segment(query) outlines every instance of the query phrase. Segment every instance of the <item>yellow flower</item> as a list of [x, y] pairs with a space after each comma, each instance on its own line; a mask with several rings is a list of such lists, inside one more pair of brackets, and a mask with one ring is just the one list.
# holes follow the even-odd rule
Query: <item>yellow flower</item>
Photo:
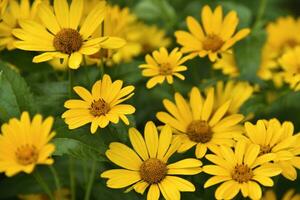
[[[268, 121], [260, 120], [257, 121], [256, 125], [254, 125], [249, 122], [245, 123], [246, 136], [251, 143], [259, 145], [260, 149], [260, 155], [263, 155], [267, 153], [273, 153], [277, 156], [274, 159], [274, 163], [278, 164], [282, 169], [282, 175], [287, 178], [294, 181], [297, 177], [297, 173], [295, 167], [300, 168], [300, 157], [298, 157], [294, 154], [297, 146], [297, 138], [299, 138], [299, 135], [293, 135], [294, 128], [292, 122], [285, 122], [281, 125], [277, 119], [272, 119]], [[298, 144], [298, 148], [300, 147]]]
[[0, 14], [0, 18], [1, 20], [2, 16], [4, 13], [6, 9], [8, 4], [8, 0], [0, 0], [0, 12], [1, 16]]
[[142, 75], [146, 77], [151, 77], [147, 83], [147, 88], [151, 88], [158, 84], [162, 84], [165, 80], [166, 79], [169, 84], [173, 84], [173, 76], [175, 76], [182, 80], [186, 79], [185, 78], [180, 72], [185, 71], [187, 70], [187, 66], [181, 65], [189, 59], [189, 57], [187, 56], [183, 57], [182, 53], [178, 50], [178, 48], [173, 49], [170, 54], [168, 52], [166, 48], [162, 47], [157, 51], [152, 52], [152, 56], [148, 54], [145, 58], [147, 64], [143, 64], [139, 66], [139, 67], [143, 69], [142, 71]]
[[23, 112], [21, 116], [20, 120], [15, 118], [11, 119], [8, 123], [3, 124], [1, 128], [0, 141], [0, 172], [5, 172], [6, 175], [10, 177], [20, 172], [31, 173], [34, 169], [37, 164], [43, 164], [50, 165], [53, 163], [53, 159], [49, 157], [55, 151], [55, 146], [48, 142], [53, 138], [55, 134], [54, 132], [51, 132], [53, 122], [53, 118], [49, 117], [43, 121], [41, 115], [35, 115], [31, 122], [28, 112]]
[[103, 128], [107, 126], [110, 122], [114, 123], [118, 123], [120, 118], [124, 123], [128, 125], [129, 121], [126, 115], [131, 114], [135, 112], [135, 108], [133, 106], [126, 104], [120, 104], [124, 101], [128, 99], [134, 95], [133, 91], [135, 86], [129, 86], [122, 88], [124, 82], [120, 80], [112, 81], [109, 75], [104, 75], [102, 79], [98, 81], [93, 85], [91, 93], [83, 87], [77, 86], [73, 88], [74, 90], [83, 100], [72, 99], [65, 102], [64, 106], [69, 109], [63, 113], [62, 118], [64, 118], [70, 129], [74, 129], [84, 125], [88, 123], [92, 123], [90, 129], [91, 133], [95, 133], [97, 131], [98, 127]]
[[225, 145], [232, 146], [234, 143], [233, 138], [239, 137], [243, 131], [241, 126], [239, 124], [243, 119], [243, 115], [237, 114], [226, 115], [227, 112], [232, 102], [229, 100], [215, 110], [214, 103], [215, 105], [214, 89], [210, 88], [205, 98], [203, 98], [198, 88], [194, 87], [191, 91], [189, 101], [186, 101], [180, 93], [175, 93], [175, 103], [165, 99], [163, 103], [166, 109], [170, 113], [164, 112], [158, 112], [156, 116], [162, 122], [171, 126], [175, 130], [176, 130], [183, 143], [177, 152], [184, 152], [196, 145], [195, 153], [197, 158], [202, 158], [206, 153], [208, 148], [211, 150], [219, 145]]
[[[97, 37], [102, 35], [104, 36], [117, 37], [122, 38], [126, 40], [126, 44], [121, 47], [121, 48], [113, 50], [104, 50], [102, 49], [98, 52], [94, 54], [87, 57], [89, 62], [94, 63], [105, 62], [108, 67], [116, 63], [124, 62], [128, 62], [132, 60], [132, 58], [140, 54], [142, 49], [141, 44], [138, 42], [140, 35], [139, 31], [134, 28], [137, 22], [137, 18], [134, 14], [130, 12], [129, 8], [125, 7], [126, 8], [121, 8], [116, 5], [114, 6], [107, 6], [106, 18], [105, 16], [103, 27], [101, 25], [94, 35]], [[88, 2], [88, 6], [94, 6], [92, 5], [99, 1], [92, 1]]]
[[14, 42], [18, 40], [14, 37], [12, 33], [15, 28], [19, 27], [20, 23], [19, 25], [20, 20], [27, 20], [31, 19], [32, 20], [36, 19], [38, 6], [40, 5], [41, 1], [42, 0], [35, 0], [31, 6], [29, 0], [20, 0], [20, 2], [19, 2], [15, 0], [11, 0], [9, 1], [10, 2], [6, 1], [1, 2], [2, 6], [6, 7], [5, 5], [9, 4], [8, 5], [8, 9], [1, 15], [0, 30], [1, 31], [0, 38], [0, 49], [7, 48], [8, 50], [12, 50], [15, 49]]
[[[291, 189], [286, 192], [285, 193], [281, 199], [284, 200], [300, 200], [300, 194], [295, 194], [295, 190], [293, 189]], [[264, 194], [261, 200], [277, 200], [277, 198], [275, 192], [271, 190], [267, 190]]]
[[260, 199], [262, 195], [261, 185], [270, 187], [274, 185], [273, 181], [270, 177], [280, 174], [281, 170], [277, 165], [268, 162], [274, 158], [274, 154], [267, 154], [260, 156], [260, 149], [258, 145], [252, 144], [248, 144], [243, 141], [238, 141], [233, 151], [230, 147], [221, 146], [212, 154], [206, 155], [206, 158], [214, 164], [212, 165], [207, 165], [203, 167], [203, 172], [214, 176], [208, 179], [204, 185], [204, 188], [206, 188], [219, 183], [223, 183], [215, 190], [215, 195], [216, 199], [232, 199], [241, 191], [243, 197], [248, 197], [252, 199]]
[[186, 22], [190, 33], [185, 31], [176, 31], [175, 34], [178, 43], [183, 46], [181, 51], [184, 53], [189, 53], [194, 56], [204, 57], [208, 55], [209, 59], [213, 62], [216, 61], [219, 53], [228, 52], [231, 47], [238, 41], [244, 38], [250, 33], [250, 29], [246, 28], [241, 30], [235, 34], [234, 34], [236, 30], [239, 20], [235, 11], [232, 11], [226, 15], [223, 20], [223, 14], [222, 7], [218, 6], [213, 13], [210, 7], [206, 5], [203, 7], [201, 15], [202, 22], [202, 26], [191, 16], [187, 17]]
[[142, 48], [143, 52], [148, 53], [160, 48], [161, 47], [166, 47], [170, 45], [171, 41], [171, 39], [167, 37], [166, 36], [166, 32], [162, 29], [161, 29], [154, 25], [148, 25], [141, 23], [140, 23], [135, 26], [135, 31], [140, 32], [140, 36], [138, 40], [138, 41], [142, 46]]
[[[54, 199], [57, 200], [68, 200], [72, 199], [70, 197], [70, 191], [67, 189], [60, 189], [54, 192]], [[30, 194], [28, 195], [20, 195], [18, 196], [20, 200], [49, 200], [48, 196], [44, 194]]]
[[67, 59], [68, 61], [68, 66], [73, 69], [77, 69], [80, 65], [84, 55], [91, 55], [97, 52], [101, 47], [108, 48], [118, 48], [120, 40], [118, 39], [107, 37], [102, 37], [92, 38], [90, 37], [102, 22], [104, 18], [106, 8], [105, 1], [101, 1], [93, 8], [78, 29], [82, 16], [84, 0], [73, 0], [69, 8], [67, 0], [54, 0], [54, 13], [51, 7], [44, 3], [40, 5], [38, 14], [43, 24], [34, 21], [22, 20], [20, 24], [21, 29], [15, 29], [13, 32], [14, 36], [21, 40], [15, 42], [15, 46], [20, 49], [30, 51], [37, 51], [46, 52], [34, 57], [32, 61], [36, 63], [48, 61], [54, 58]]
[[221, 58], [218, 59], [213, 65], [213, 69], [218, 70], [222, 70], [222, 73], [231, 77], [235, 77], [239, 75], [239, 70], [236, 63], [234, 54], [232, 53], [228, 53], [226, 52], [221, 54]]
[[172, 140], [172, 132], [170, 127], [166, 126], [163, 127], [160, 134], [158, 134], [158, 130], [153, 122], [148, 122], [145, 127], [144, 138], [139, 131], [134, 128], [129, 129], [129, 136], [133, 149], [121, 143], [115, 142], [111, 143], [108, 150], [106, 151], [106, 155], [113, 163], [125, 169], [114, 169], [106, 171], [101, 174], [101, 178], [108, 178], [107, 186], [111, 188], [124, 188], [130, 186], [129, 190], [133, 189], [142, 195], [149, 186], [147, 200], [158, 200], [161, 192], [165, 199], [180, 199], [180, 192], [191, 192], [195, 191], [194, 185], [185, 179], [173, 175], [192, 175], [200, 173], [202, 164], [200, 160], [189, 158], [176, 162], [172, 164], [168, 164], [168, 160], [176, 151], [181, 142], [178, 140]]
[[231, 80], [226, 83], [222, 81], [218, 81], [215, 87], [215, 102], [214, 104], [216, 109], [223, 105], [226, 101], [231, 100], [231, 103], [227, 111], [227, 114], [235, 114], [239, 113], [241, 107], [252, 95], [254, 91], [254, 87], [249, 84], [248, 82], [244, 81], [233, 81]]
[[278, 61], [283, 71], [282, 72], [285, 82], [286, 82], [291, 85], [289, 86], [292, 88], [296, 91], [299, 91], [300, 89], [300, 58], [299, 60], [300, 54], [300, 46], [297, 46], [296, 48], [289, 50], [285, 53], [283, 55]]
[[298, 34], [300, 31], [300, 18], [298, 19], [294, 19], [293, 17], [289, 16], [287, 17], [281, 17], [276, 20], [276, 22], [273, 22], [269, 23], [266, 29], [267, 33], [267, 43], [270, 47], [270, 50], [277, 53], [279, 57], [284, 51], [295, 47], [300, 44], [300, 35]]

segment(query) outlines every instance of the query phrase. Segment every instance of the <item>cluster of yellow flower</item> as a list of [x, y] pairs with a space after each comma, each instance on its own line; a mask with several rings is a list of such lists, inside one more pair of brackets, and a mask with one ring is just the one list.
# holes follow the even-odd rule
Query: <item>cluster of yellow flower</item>
[[[271, 178], [280, 174], [291, 181], [297, 178], [296, 168], [300, 170], [300, 134], [295, 134], [293, 124], [289, 122], [280, 123], [277, 119], [259, 120], [254, 125], [246, 120], [250, 118], [240, 114], [240, 107], [254, 94], [254, 87], [247, 82], [239, 81], [220, 81], [214, 86], [209, 86], [203, 90], [193, 87], [186, 98], [176, 91], [173, 100], [166, 99], [162, 102], [166, 110], [157, 113], [156, 117], [164, 126], [158, 127], [151, 121], [147, 122], [143, 134], [131, 126], [128, 133], [132, 148], [118, 142], [112, 142], [105, 154], [109, 160], [123, 169], [112, 169], [101, 173], [101, 177], [107, 179], [107, 186], [111, 188], [129, 188], [125, 191], [134, 190], [142, 195], [148, 187], [147, 200], [158, 200], [161, 194], [165, 199], [180, 200], [180, 192], [193, 192], [197, 189], [192, 183], [178, 176], [205, 173], [211, 176], [204, 184], [204, 188], [219, 184], [215, 192], [216, 199], [233, 199], [240, 191], [242, 196], [257, 200], [262, 198], [262, 186], [272, 187], [274, 183]], [[235, 11], [230, 11], [224, 18], [221, 6], [212, 11], [209, 6], [204, 6], [201, 13], [202, 26], [192, 17], [187, 17], [186, 21], [189, 31], [176, 31], [175, 36], [182, 49], [175, 48], [169, 53], [165, 47], [169, 42], [162, 31], [139, 22], [127, 8], [121, 9], [116, 6], [107, 6], [105, 1], [96, 1], [72, 0], [70, 6], [67, 0], [55, 0], [52, 6], [48, 1], [36, 0], [31, 4], [29, 0], [10, 0], [7, 6], [7, 1], [1, 1], [1, 10], [5, 10], [0, 25], [0, 45], [4, 48], [11, 49], [16, 48], [28, 51], [45, 52], [33, 58], [33, 62], [43, 62], [57, 59], [73, 69], [77, 69], [84, 59], [88, 63], [105, 62], [109, 64], [128, 61], [142, 52], [154, 52], [145, 56], [146, 64], [140, 65], [143, 76], [150, 77], [146, 86], [151, 88], [166, 81], [172, 85], [174, 76], [184, 80], [184, 76], [179, 73], [188, 69], [184, 64], [189, 59], [208, 56], [210, 61], [215, 62], [214, 67], [234, 76], [239, 73], [234, 61], [232, 46], [251, 32], [247, 27], [235, 33], [239, 20]], [[32, 173], [36, 165], [41, 164], [51, 165], [54, 160], [50, 157], [56, 148], [50, 141], [56, 135], [52, 130], [53, 118], [42, 119], [42, 115], [35, 115], [31, 121], [28, 112], [23, 112], [20, 119], [14, 118], [1, 126], [0, 143], [0, 171], [10, 177], [20, 172]], [[102, 78], [93, 84], [91, 91], [79, 86], [72, 88], [81, 99], [68, 99], [63, 106], [68, 110], [61, 115], [70, 129], [75, 129], [90, 123], [90, 131], [93, 135], [100, 128], [105, 128], [111, 123], [119, 123], [120, 119], [129, 126], [127, 115], [135, 113], [135, 106], [123, 103], [134, 95], [134, 86], [123, 86], [123, 80], [113, 81], [107, 73]], [[260, 77], [286, 81], [295, 89], [299, 89], [300, 76], [299, 71], [300, 42], [299, 33], [300, 22], [288, 17], [267, 27], [268, 39], [264, 48]], [[183, 154], [194, 147], [195, 156], [169, 164], [170, 157], [176, 153]], [[292, 27], [294, 31], [288, 31], [285, 26]], [[280, 69], [274, 63], [280, 63]], [[274, 73], [281, 75], [278, 79]]]
[[[295, 19], [290, 16], [286, 17], [281, 17], [275, 22], [271, 22], [266, 26], [267, 38], [265, 43], [262, 49], [261, 58], [261, 62], [259, 70], [257, 71], [257, 75], [264, 80], [273, 80], [276, 87], [281, 87], [284, 82], [290, 85], [291, 88], [297, 91], [300, 90], [300, 72], [299, 74], [300, 64], [299, 58], [300, 54], [300, 19]], [[229, 53], [224, 53], [221, 58], [213, 65], [214, 69], [221, 69], [223, 73], [230, 76], [235, 77], [239, 75], [239, 69], [236, 63], [234, 55]]]

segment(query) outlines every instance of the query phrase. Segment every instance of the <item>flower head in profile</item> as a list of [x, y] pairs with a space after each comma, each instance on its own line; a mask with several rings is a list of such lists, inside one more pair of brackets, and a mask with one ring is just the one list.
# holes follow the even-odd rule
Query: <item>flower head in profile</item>
[[[295, 189], [290, 189], [286, 192], [285, 192], [281, 199], [282, 200], [300, 200], [300, 194], [298, 193], [296, 193]], [[263, 200], [278, 200], [281, 198], [277, 198], [276, 193], [272, 190], [267, 190], [264, 194], [262, 198], [260, 199]]]
[[118, 48], [126, 43], [122, 40], [108, 37], [102, 37], [92, 38], [91, 36], [103, 21], [106, 9], [105, 1], [100, 1], [89, 13], [84, 20], [82, 16], [84, 0], [72, 0], [71, 4], [69, 7], [67, 0], [54, 0], [53, 8], [45, 3], [42, 3], [39, 8], [38, 13], [42, 23], [34, 22], [36, 21], [22, 20], [20, 23], [20, 28], [14, 30], [12, 34], [20, 40], [14, 43], [16, 47], [23, 50], [45, 52], [33, 58], [33, 62], [37, 63], [51, 60], [57, 58], [68, 60], [68, 66], [73, 69], [77, 69], [80, 65], [83, 59], [83, 55], [91, 55], [99, 51], [101, 47], [110, 48]]
[[219, 145], [223, 145], [232, 146], [234, 143], [234, 138], [240, 137], [243, 131], [242, 127], [239, 123], [243, 120], [243, 115], [237, 114], [232, 114], [226, 115], [231, 103], [230, 99], [216, 109], [215, 110], [215, 100], [214, 89], [210, 88], [205, 98], [202, 96], [198, 88], [194, 87], [191, 91], [189, 101], [185, 100], [180, 93], [175, 93], [175, 104], [169, 100], [164, 100], [163, 103], [168, 112], [158, 112], [156, 116], [162, 122], [172, 127], [177, 133], [183, 143], [178, 150], [180, 152], [184, 152], [195, 146], [196, 146], [195, 154], [197, 158], [201, 158], [206, 155], [207, 149], [213, 150]]
[[129, 129], [129, 136], [133, 149], [121, 143], [115, 142], [111, 143], [106, 153], [107, 158], [124, 169], [114, 169], [106, 171], [101, 174], [101, 178], [108, 178], [107, 186], [111, 188], [121, 188], [130, 187], [129, 190], [133, 189], [142, 195], [148, 187], [147, 200], [158, 200], [161, 192], [164, 199], [180, 199], [180, 192], [191, 192], [195, 191], [194, 185], [185, 179], [175, 176], [178, 175], [194, 175], [201, 172], [201, 161], [193, 158], [187, 158], [171, 164], [168, 164], [168, 160], [176, 151], [181, 142], [180, 140], [173, 140], [171, 128], [167, 126], [163, 126], [159, 135], [157, 128], [153, 122], [148, 122], [145, 127], [144, 137], [134, 128]]
[[179, 73], [188, 69], [187, 68], [187, 67], [182, 64], [189, 59], [189, 56], [187, 56], [183, 57], [182, 53], [178, 50], [178, 48], [173, 49], [169, 54], [167, 50], [167, 49], [163, 47], [162, 47], [157, 51], [152, 52], [152, 56], [148, 54], [145, 58], [147, 64], [143, 64], [139, 66], [142, 68], [142, 72], [143, 76], [150, 77], [151, 77], [147, 83], [147, 88], [150, 88], [149, 89], [153, 87], [157, 84], [162, 84], [165, 80], [166, 79], [169, 84], [173, 84], [173, 76], [175, 76], [183, 80], [186, 78], [184, 76]]
[[246, 28], [239, 31], [235, 34], [236, 29], [238, 25], [239, 20], [235, 11], [230, 12], [223, 18], [223, 14], [222, 7], [218, 6], [213, 12], [210, 7], [206, 5], [203, 8], [201, 13], [202, 25], [199, 24], [196, 19], [190, 16], [186, 20], [189, 32], [183, 31], [176, 31], [175, 34], [178, 43], [183, 46], [181, 51], [184, 53], [188, 53], [194, 56], [198, 56], [203, 57], [208, 56], [211, 61], [214, 62], [216, 61], [219, 53], [229, 52], [229, 49], [238, 41], [246, 37], [250, 33], [250, 29]]
[[233, 81], [231, 80], [227, 82], [226, 83], [222, 81], [218, 81], [215, 87], [215, 109], [219, 108], [222, 104], [223, 105], [226, 101], [231, 100], [231, 103], [228, 109], [227, 114], [236, 114], [240, 112], [240, 109], [243, 104], [251, 97], [254, 91], [254, 87], [249, 83], [245, 81]]
[[91, 133], [95, 133], [97, 131], [98, 127], [103, 128], [107, 126], [110, 122], [114, 123], [118, 123], [120, 118], [125, 124], [129, 125], [129, 121], [126, 115], [131, 114], [135, 112], [135, 108], [133, 106], [126, 104], [121, 103], [130, 98], [134, 95], [133, 91], [135, 86], [127, 86], [122, 88], [124, 82], [120, 80], [112, 81], [109, 75], [104, 75], [102, 79], [96, 82], [93, 86], [91, 92], [82, 87], [78, 86], [73, 88], [76, 93], [82, 98], [82, 100], [72, 99], [66, 101], [64, 105], [68, 110], [62, 114], [62, 118], [64, 118], [70, 129], [74, 129], [82, 126], [86, 124], [91, 123], [90, 129]]
[[293, 49], [291, 49], [287, 51], [280, 57], [278, 61], [282, 69], [282, 74], [284, 78], [285, 82], [289, 84], [291, 88], [295, 90], [295, 91], [299, 91], [300, 89], [300, 58], [299, 60], [300, 54], [300, 46], [298, 46]]
[[9, 2], [4, 0], [0, 4], [3, 10], [6, 7], [8, 7], [2, 15], [1, 13], [0, 22], [1, 31], [0, 38], [0, 49], [7, 48], [8, 50], [12, 50], [15, 49], [14, 42], [18, 40], [13, 36], [13, 29], [14, 29], [20, 26], [19, 22], [22, 20], [35, 20], [37, 17], [37, 12], [38, 8], [42, 1], [43, 0], [37, 0], [33, 1], [32, 5], [31, 5], [29, 0], [22, 0], [18, 1], [14, 0], [10, 0]]
[[295, 180], [297, 177], [297, 172], [295, 168], [300, 169], [300, 154], [299, 135], [293, 135], [294, 131], [294, 125], [290, 122], [285, 122], [281, 124], [277, 119], [272, 119], [268, 121], [266, 120], [258, 120], [256, 124], [254, 125], [249, 122], [245, 122], [245, 134], [249, 142], [255, 144], [259, 145], [260, 149], [259, 155], [263, 155], [268, 153], [272, 153], [276, 155], [273, 162], [277, 164], [281, 167], [283, 176], [290, 180]]
[[248, 144], [244, 141], [238, 141], [233, 150], [231, 147], [221, 146], [212, 154], [206, 155], [206, 158], [214, 164], [203, 166], [203, 172], [214, 176], [208, 179], [204, 185], [204, 188], [206, 188], [219, 183], [223, 183], [215, 190], [215, 195], [216, 199], [232, 199], [241, 191], [243, 197], [248, 197], [251, 199], [260, 199], [262, 195], [262, 190], [260, 185], [271, 187], [274, 183], [271, 177], [275, 176], [280, 174], [281, 170], [277, 165], [269, 163], [276, 156], [272, 154], [259, 155], [260, 151], [259, 145], [252, 144]]
[[43, 120], [41, 115], [38, 114], [34, 116], [32, 120], [30, 118], [28, 112], [23, 112], [20, 119], [14, 118], [10, 119], [8, 123], [3, 124], [1, 128], [0, 141], [0, 172], [4, 172], [8, 176], [12, 176], [20, 172], [24, 172], [30, 174], [34, 170], [35, 166], [40, 164], [49, 165], [53, 164], [53, 159], [49, 157], [51, 156], [55, 149], [55, 146], [48, 142], [54, 137], [55, 133], [50, 131], [52, 127], [53, 121], [53, 117], [48, 117], [47, 119]]

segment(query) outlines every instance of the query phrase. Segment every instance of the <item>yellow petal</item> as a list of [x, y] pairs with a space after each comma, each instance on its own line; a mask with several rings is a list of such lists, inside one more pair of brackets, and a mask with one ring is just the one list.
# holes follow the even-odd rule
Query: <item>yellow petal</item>
[[67, 0], [54, 0], [54, 9], [57, 20], [60, 25], [60, 27], [65, 28], [69, 28], [69, 6]]
[[145, 140], [147, 147], [150, 158], [156, 158], [157, 154], [158, 146], [158, 134], [157, 129], [154, 123], [150, 121], [146, 123], [145, 130]]
[[80, 22], [82, 16], [83, 8], [83, 0], [73, 0], [70, 7], [70, 16], [69, 27], [76, 30]]
[[147, 196], [147, 200], [158, 200], [160, 196], [160, 192], [159, 188], [157, 184], [152, 184], [149, 189]]
[[149, 157], [147, 150], [146, 144], [142, 136], [137, 129], [133, 128], [130, 128], [129, 131], [129, 137], [132, 145], [134, 149], [139, 155], [143, 160], [147, 160]]

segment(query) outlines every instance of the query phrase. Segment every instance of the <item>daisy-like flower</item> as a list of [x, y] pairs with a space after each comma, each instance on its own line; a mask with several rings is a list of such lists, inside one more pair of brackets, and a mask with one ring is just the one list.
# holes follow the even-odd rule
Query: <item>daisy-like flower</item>
[[213, 69], [218, 70], [222, 70], [222, 73], [231, 77], [235, 77], [239, 75], [239, 69], [237, 66], [234, 54], [232, 53], [228, 53], [226, 52], [221, 54], [221, 58], [218, 59], [213, 65]]
[[151, 78], [150, 78], [146, 85], [149, 89], [153, 87], [158, 84], [162, 84], [165, 80], [166, 79], [169, 84], [173, 84], [173, 76], [175, 76], [183, 80], [186, 78], [179, 72], [186, 71], [187, 67], [182, 64], [187, 61], [190, 57], [188, 56], [183, 57], [183, 55], [179, 50], [178, 48], [173, 49], [169, 54], [166, 48], [162, 47], [157, 51], [152, 52], [152, 56], [148, 54], [145, 58], [147, 64], [143, 64], [139, 66], [139, 67], [143, 69], [142, 71], [142, 75], [146, 77], [153, 77]]
[[129, 190], [133, 189], [142, 195], [149, 186], [147, 200], [158, 200], [161, 192], [165, 199], [169, 199], [180, 200], [180, 192], [191, 192], [195, 191], [194, 185], [188, 181], [175, 175], [194, 175], [200, 173], [202, 170], [200, 166], [202, 165], [200, 160], [189, 158], [176, 162], [172, 164], [168, 164], [168, 160], [176, 151], [181, 142], [178, 140], [172, 140], [172, 132], [170, 127], [166, 126], [163, 127], [160, 134], [158, 134], [158, 130], [153, 122], [148, 122], [145, 127], [144, 137], [134, 128], [129, 129], [129, 136], [133, 149], [121, 143], [115, 142], [111, 143], [108, 150], [106, 151], [106, 155], [113, 163], [125, 169], [114, 169], [106, 171], [101, 174], [101, 178], [108, 178], [107, 186], [111, 188], [124, 188], [130, 186]]
[[163, 103], [168, 112], [158, 112], [156, 116], [162, 122], [171, 126], [177, 133], [183, 143], [178, 150], [178, 152], [184, 152], [196, 145], [195, 153], [197, 158], [202, 158], [206, 153], [208, 149], [212, 150], [219, 145], [233, 146], [234, 142], [233, 138], [241, 136], [243, 129], [239, 123], [243, 120], [243, 115], [237, 114], [226, 115], [231, 103], [230, 99], [216, 109], [214, 109], [215, 100], [214, 89], [210, 88], [205, 98], [201, 94], [198, 88], [194, 87], [191, 91], [189, 101], [186, 101], [180, 93], [175, 93], [175, 103], [165, 99]]
[[12, 35], [13, 29], [14, 29], [20, 26], [19, 22], [22, 20], [28, 19], [32, 20], [36, 19], [37, 15], [38, 6], [40, 5], [41, 1], [41, 0], [34, 0], [31, 6], [29, 0], [20, 0], [20, 2], [19, 2], [15, 0], [10, 0], [9, 2], [7, 1], [2, 1], [0, 5], [4, 8], [7, 4], [8, 5], [8, 9], [1, 15], [0, 30], [0, 49], [7, 48], [8, 50], [12, 50], [15, 49], [14, 42], [18, 40]]
[[143, 52], [148, 53], [153, 51], [162, 47], [166, 47], [170, 45], [171, 43], [171, 39], [167, 37], [166, 36], [166, 31], [157, 27], [158, 26], [152, 25], [151, 26], [141, 23], [140, 23], [135, 26], [136, 31], [140, 32], [140, 36], [138, 40], [138, 41], [142, 46], [142, 48]]
[[239, 20], [235, 11], [230, 12], [223, 18], [223, 13], [222, 8], [223, 7], [219, 6], [212, 12], [211, 8], [207, 5], [203, 7], [201, 14], [202, 26], [198, 23], [196, 19], [190, 16], [186, 20], [187, 25], [190, 32], [182, 31], [176, 31], [175, 34], [178, 43], [183, 46], [181, 51], [184, 53], [189, 53], [190, 55], [204, 57], [208, 55], [209, 59], [213, 62], [216, 61], [219, 53], [230, 52], [230, 48], [238, 41], [246, 37], [250, 33], [250, 29], [246, 28], [241, 30], [235, 34], [234, 34], [236, 30]]
[[123, 40], [107, 37], [90, 38], [90, 37], [103, 21], [105, 14], [106, 7], [105, 5], [105, 1], [101, 1], [91, 10], [89, 14], [84, 20], [79, 29], [79, 25], [82, 19], [83, 8], [84, 0], [72, 0], [71, 4], [69, 7], [67, 0], [54, 0], [54, 13], [52, 8], [45, 3], [41, 4], [39, 8], [38, 13], [42, 23], [37, 23], [39, 22], [25, 20], [20, 22], [20, 29], [15, 29], [13, 32], [14, 36], [20, 40], [15, 42], [15, 46], [20, 49], [30, 51], [37, 51], [46, 52], [33, 58], [33, 62], [37, 63], [51, 60], [55, 58], [66, 59], [68, 60], [68, 66], [73, 69], [77, 69], [80, 65], [83, 59], [83, 55], [91, 55], [99, 51], [101, 47], [104, 48], [118, 48], [126, 44]]
[[227, 111], [227, 114], [234, 114], [239, 113], [241, 107], [252, 95], [254, 91], [254, 87], [249, 84], [248, 82], [244, 81], [233, 81], [231, 80], [226, 83], [222, 81], [218, 81], [215, 87], [215, 109], [216, 109], [223, 105], [226, 101], [231, 100], [231, 103]]
[[63, 113], [62, 118], [64, 118], [70, 129], [75, 129], [84, 125], [88, 123], [92, 123], [90, 129], [91, 133], [95, 133], [97, 131], [98, 127], [103, 128], [107, 126], [110, 122], [114, 123], [118, 123], [120, 118], [125, 124], [129, 125], [129, 120], [125, 115], [131, 114], [135, 112], [135, 108], [133, 106], [126, 104], [120, 104], [134, 95], [133, 91], [135, 86], [127, 86], [122, 88], [124, 82], [120, 80], [112, 81], [109, 75], [104, 75], [102, 79], [98, 81], [93, 85], [91, 93], [83, 87], [77, 86], [73, 88], [76, 93], [82, 98], [82, 100], [72, 99], [65, 102], [64, 106], [69, 109]]
[[48, 142], [53, 138], [55, 134], [54, 132], [51, 132], [53, 122], [53, 118], [49, 117], [43, 121], [42, 116], [40, 115], [35, 115], [31, 122], [28, 112], [23, 112], [21, 116], [20, 120], [16, 118], [12, 118], [8, 123], [3, 124], [1, 128], [0, 141], [0, 172], [5, 172], [6, 175], [10, 177], [20, 172], [24, 172], [30, 174], [34, 170], [35, 166], [39, 164], [50, 165], [54, 162], [52, 158], [50, 158], [51, 154], [55, 151], [55, 146]]
[[215, 195], [216, 199], [232, 199], [241, 191], [243, 197], [248, 197], [252, 199], [260, 199], [262, 195], [262, 191], [260, 185], [271, 187], [274, 183], [271, 177], [280, 174], [281, 170], [277, 165], [269, 163], [276, 156], [273, 154], [267, 154], [260, 156], [260, 149], [259, 145], [252, 144], [248, 144], [244, 141], [238, 141], [233, 151], [230, 147], [221, 146], [212, 154], [206, 155], [206, 158], [214, 164], [210, 165], [203, 166], [203, 172], [214, 176], [208, 179], [204, 185], [204, 188], [206, 188], [219, 183], [223, 183], [215, 190]]
[[300, 46], [297, 46], [296, 48], [289, 50], [285, 53], [283, 55], [278, 61], [282, 69], [282, 73], [285, 81], [286, 82], [290, 85], [290, 87], [296, 91], [299, 91], [300, 89], [300, 58], [299, 60], [300, 54]]
[[[284, 200], [300, 200], [300, 194], [296, 193], [294, 189], [290, 189], [286, 192], [285, 192], [281, 199]], [[279, 197], [278, 199], [275, 192], [271, 190], [267, 190], [264, 194], [262, 198], [260, 199], [263, 200], [276, 200], [280, 199]]]
[[266, 29], [267, 33], [267, 43], [270, 47], [270, 50], [277, 53], [278, 57], [279, 56], [287, 50], [295, 47], [300, 44], [300, 35], [298, 34], [300, 31], [300, 18], [296, 19], [290, 16], [286, 16], [288, 17], [281, 17], [279, 18], [274, 22], [269, 23]]
[[245, 123], [246, 136], [247, 136], [249, 142], [255, 144], [259, 145], [260, 149], [260, 156], [268, 153], [272, 153], [276, 155], [273, 161], [277, 164], [282, 168], [282, 175], [290, 180], [295, 180], [297, 177], [297, 172], [295, 168], [300, 168], [300, 157], [295, 155], [297, 147], [300, 149], [299, 142], [297, 145], [297, 140], [299, 139], [299, 135], [293, 135], [294, 129], [292, 122], [285, 122], [282, 124], [276, 119], [271, 119], [270, 121], [258, 120], [255, 126], [249, 122]]

